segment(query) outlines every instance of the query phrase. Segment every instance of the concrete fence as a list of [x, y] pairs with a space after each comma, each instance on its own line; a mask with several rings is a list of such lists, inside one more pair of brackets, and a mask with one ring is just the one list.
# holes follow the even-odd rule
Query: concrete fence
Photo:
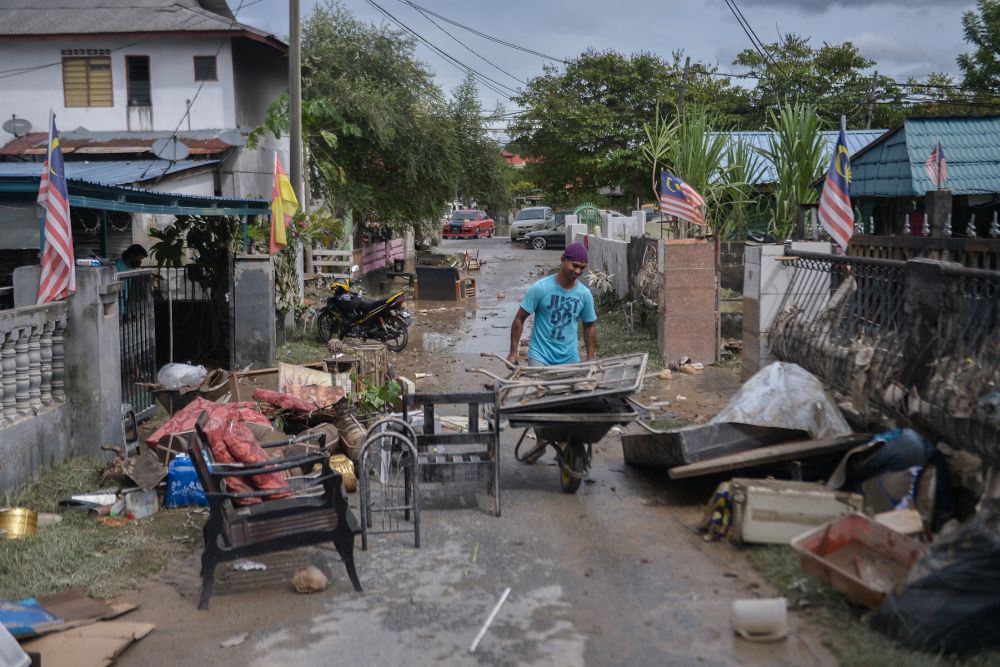
[[2, 383], [0, 387], [0, 425], [8, 425], [22, 418], [39, 415], [44, 409], [66, 402], [64, 335], [67, 319], [67, 305], [64, 301], [50, 304], [4, 311], [0, 311], [0, 366], [2, 370]]

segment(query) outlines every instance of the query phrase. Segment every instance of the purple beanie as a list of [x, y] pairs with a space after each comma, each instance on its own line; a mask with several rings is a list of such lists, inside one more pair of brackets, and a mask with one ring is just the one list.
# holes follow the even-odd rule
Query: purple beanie
[[578, 263], [588, 263], [588, 253], [586, 248], [581, 242], [574, 242], [566, 247], [562, 256], [563, 259]]

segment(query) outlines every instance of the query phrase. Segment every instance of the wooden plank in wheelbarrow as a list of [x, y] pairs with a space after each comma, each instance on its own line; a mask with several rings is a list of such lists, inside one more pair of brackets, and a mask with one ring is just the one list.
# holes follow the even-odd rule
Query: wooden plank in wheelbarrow
[[668, 472], [671, 479], [679, 479], [739, 470], [749, 468], [845, 452], [857, 445], [866, 442], [871, 438], [869, 434], [855, 434], [845, 437], [811, 440], [800, 440], [761, 447], [753, 450], [718, 457], [682, 466], [671, 468]]

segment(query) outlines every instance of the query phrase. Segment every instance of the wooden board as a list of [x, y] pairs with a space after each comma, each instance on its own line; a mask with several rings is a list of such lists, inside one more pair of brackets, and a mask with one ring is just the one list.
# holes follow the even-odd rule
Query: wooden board
[[669, 472], [670, 479], [679, 479], [731, 471], [781, 462], [807, 458], [847, 451], [857, 445], [868, 441], [871, 436], [867, 434], [855, 434], [838, 438], [815, 440], [802, 440], [766, 446], [743, 452], [735, 453], [677, 467], [671, 468]]

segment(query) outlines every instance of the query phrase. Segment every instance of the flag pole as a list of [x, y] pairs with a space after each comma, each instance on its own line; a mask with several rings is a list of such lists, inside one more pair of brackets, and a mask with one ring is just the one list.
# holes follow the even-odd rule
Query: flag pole
[[938, 180], [937, 185], [939, 191], [941, 188], [941, 137], [938, 137]]
[[[52, 144], [52, 130], [54, 123], [54, 110], [50, 108], [49, 124], [48, 129], [48, 140], [46, 146], [46, 157], [43, 166], [43, 170], [50, 169], [50, 165]], [[45, 235], [45, 224], [47, 213], [45, 206], [41, 206], [40, 223], [39, 264], [44, 253], [46, 236]], [[42, 181], [47, 175], [43, 174], [40, 180], [40, 186]], [[46, 192], [46, 198], [49, 193]]]

